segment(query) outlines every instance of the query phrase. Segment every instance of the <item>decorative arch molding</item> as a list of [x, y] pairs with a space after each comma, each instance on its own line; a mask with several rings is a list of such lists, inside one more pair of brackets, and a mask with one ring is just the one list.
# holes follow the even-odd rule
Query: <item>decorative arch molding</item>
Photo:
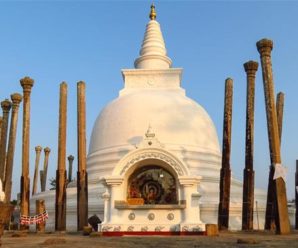
[[115, 176], [124, 176], [128, 170], [129, 170], [133, 167], [138, 163], [149, 159], [153, 159], [165, 162], [168, 165], [176, 172], [177, 176], [187, 176], [189, 175], [189, 171], [186, 165], [179, 159], [176, 156], [162, 148], [145, 148], [141, 149], [138, 149], [130, 152], [123, 158], [119, 161], [113, 171], [112, 175]]

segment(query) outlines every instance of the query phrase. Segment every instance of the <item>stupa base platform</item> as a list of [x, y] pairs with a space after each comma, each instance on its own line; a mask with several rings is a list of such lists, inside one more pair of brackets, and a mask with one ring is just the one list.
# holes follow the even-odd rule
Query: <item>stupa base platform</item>
[[105, 223], [107, 224], [100, 224], [98, 229], [100, 233], [104, 236], [115, 236], [138, 235], [147, 235], [178, 236], [202, 235], [206, 235], [206, 225], [202, 223], [198, 224], [185, 224], [187, 223], [179, 224], [171, 224], [173, 225], [165, 224], [125, 224], [120, 225], [118, 224], [111, 224]]
[[112, 231], [110, 232], [102, 232], [102, 236], [110, 237], [121, 236], [190, 236], [207, 235], [206, 231], [202, 231], [184, 232], [180, 232], [160, 231], [162, 232], [153, 231], [141, 232], [143, 231], [128, 232], [130, 231], [116, 232]]

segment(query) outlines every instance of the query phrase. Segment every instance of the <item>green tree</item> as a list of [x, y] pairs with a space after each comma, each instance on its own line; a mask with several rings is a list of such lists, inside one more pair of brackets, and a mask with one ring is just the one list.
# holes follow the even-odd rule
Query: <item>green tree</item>
[[56, 188], [56, 179], [54, 178], [50, 178], [49, 181], [51, 186], [50, 190], [55, 190]]

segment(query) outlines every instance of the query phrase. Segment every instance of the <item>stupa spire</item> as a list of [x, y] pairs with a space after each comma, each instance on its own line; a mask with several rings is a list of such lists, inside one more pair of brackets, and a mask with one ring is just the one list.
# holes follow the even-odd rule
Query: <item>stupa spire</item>
[[151, 5], [151, 10], [149, 15], [150, 19], [149, 23], [147, 24], [142, 45], [139, 55], [141, 56], [136, 59], [134, 64], [136, 69], [166, 69], [170, 68], [172, 63], [171, 59], [167, 55], [167, 53], [162, 33], [159, 24], [156, 20], [156, 12], [154, 4]]
[[156, 16], [155, 6], [156, 5], [152, 4], [151, 7], [150, 15], [149, 16], [151, 20], [155, 20], [157, 15]]

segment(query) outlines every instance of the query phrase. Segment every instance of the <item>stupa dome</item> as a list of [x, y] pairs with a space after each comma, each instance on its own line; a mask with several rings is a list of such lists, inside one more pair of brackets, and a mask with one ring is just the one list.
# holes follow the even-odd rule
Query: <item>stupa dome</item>
[[165, 144], [181, 146], [181, 149], [186, 146], [193, 146], [200, 150], [218, 154], [220, 153], [217, 135], [214, 125], [207, 113], [201, 106], [180, 92], [167, 89], [144, 89], [135, 91], [131, 93], [125, 94], [113, 101], [104, 108], [96, 120], [91, 137], [91, 141], [89, 149], [89, 154], [108, 148], [126, 145], [136, 145], [142, 140], [149, 125], [151, 125], [161, 142]]

